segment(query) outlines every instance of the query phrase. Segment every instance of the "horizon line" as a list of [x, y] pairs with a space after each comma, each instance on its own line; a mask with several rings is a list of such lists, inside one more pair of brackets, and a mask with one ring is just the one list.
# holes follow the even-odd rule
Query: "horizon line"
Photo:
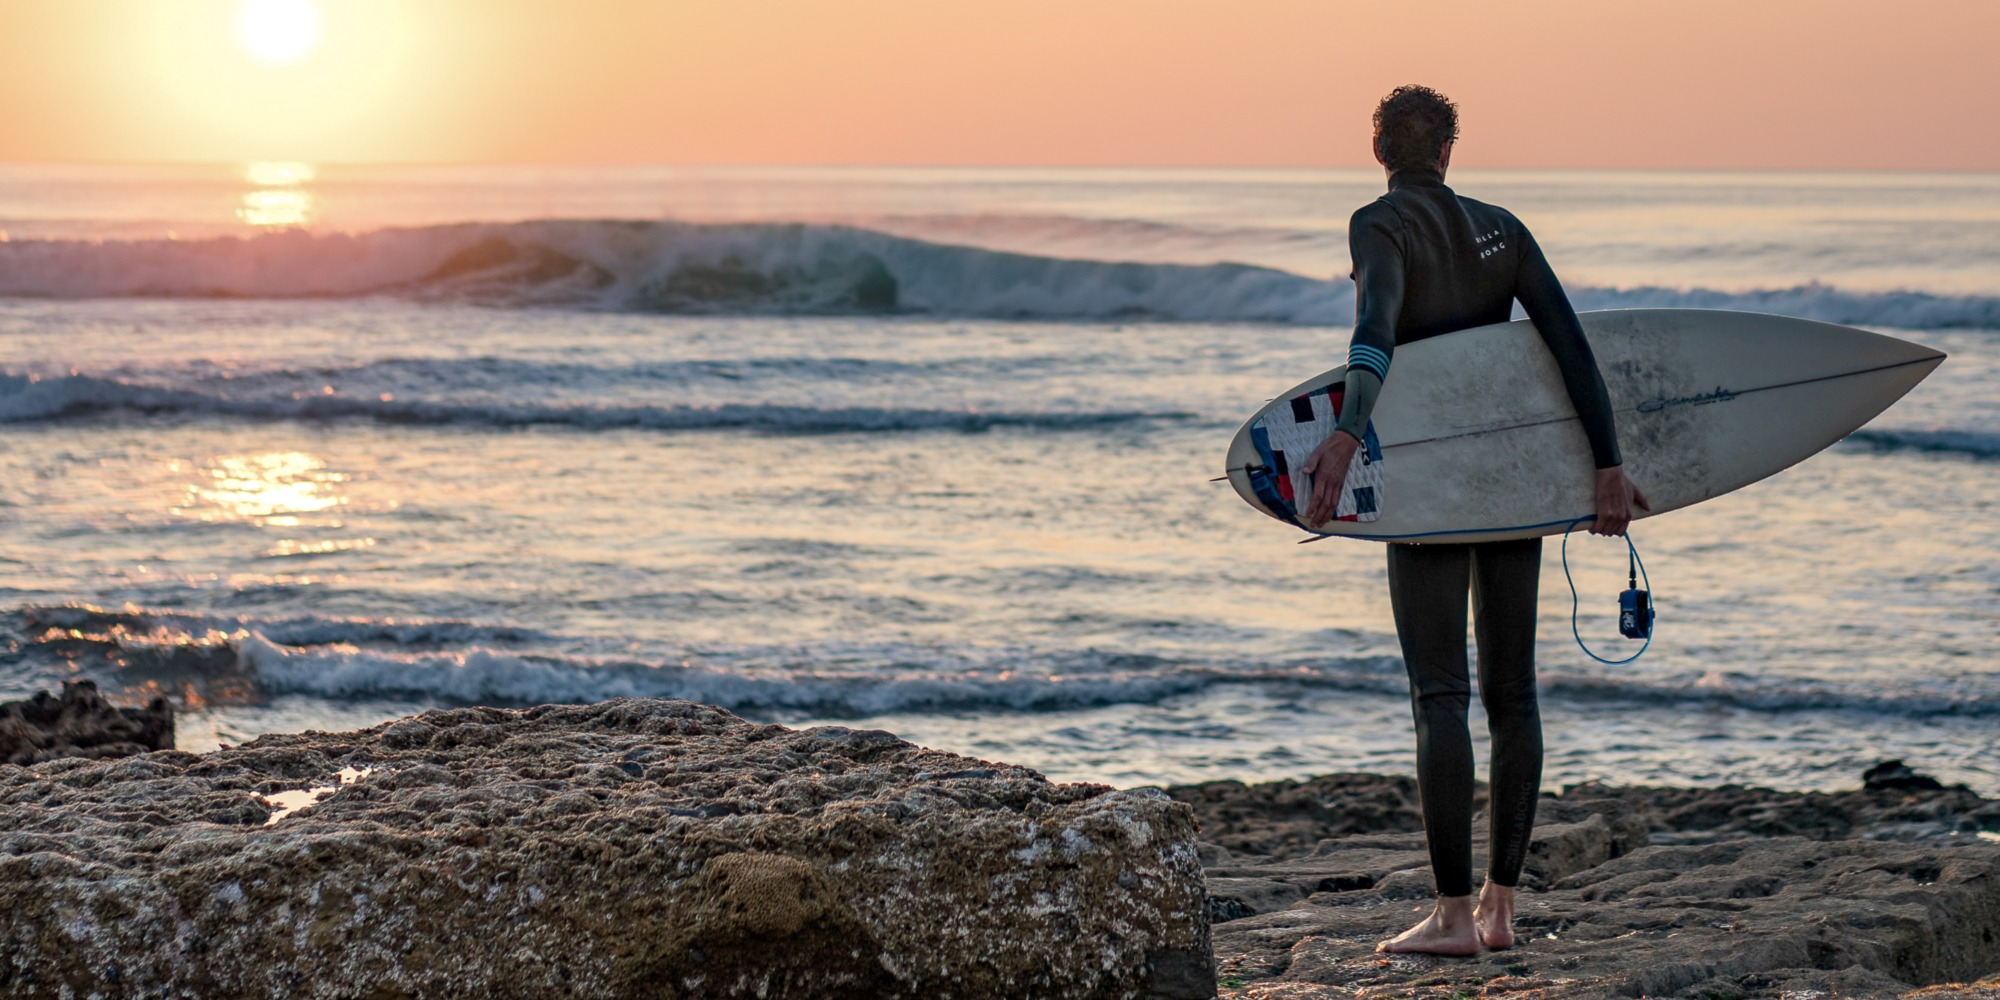
[[[565, 161], [561, 160], [423, 160], [409, 161], [331, 160], [273, 156], [269, 157], [217, 160], [129, 160], [40, 158], [0, 159], [0, 167], [234, 168], [256, 163], [299, 163], [322, 168], [397, 169], [442, 169], [482, 167], [536, 169], [734, 170], [949, 170], [1150, 171], [1364, 171], [1377, 174], [1382, 168], [1379, 164], [1005, 163], [939, 162], [880, 162]], [[1660, 166], [1494, 165], [1454, 164], [1455, 173], [1504, 172], [1696, 173], [1767, 174], [2000, 174], [2000, 165], [1981, 167], [1734, 166]]]

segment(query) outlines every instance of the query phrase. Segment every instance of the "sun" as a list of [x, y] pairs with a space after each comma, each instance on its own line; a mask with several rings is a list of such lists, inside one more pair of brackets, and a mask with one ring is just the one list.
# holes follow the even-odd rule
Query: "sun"
[[286, 64], [296, 62], [310, 54], [319, 42], [322, 23], [321, 12], [315, 0], [243, 0], [238, 9], [236, 19], [236, 34], [247, 53], [260, 62], [271, 64]]

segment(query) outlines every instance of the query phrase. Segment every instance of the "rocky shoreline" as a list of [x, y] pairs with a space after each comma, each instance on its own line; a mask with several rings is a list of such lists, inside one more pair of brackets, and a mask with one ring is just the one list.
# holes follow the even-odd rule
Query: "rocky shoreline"
[[[1507, 996], [1523, 998], [1680, 997], [1692, 998], [1989, 997], [2000, 1000], [2000, 975], [1975, 986], [1917, 988], [1926, 984], [1961, 983], [2000, 973], [2000, 803], [1884, 762], [1850, 792], [1795, 793], [1728, 785], [1711, 789], [1577, 786], [1543, 797], [1524, 879], [1516, 948], [1465, 959], [1377, 955], [1373, 945], [1420, 919], [1434, 899], [1414, 779], [1347, 773], [1261, 785], [1221, 782], [1168, 789], [1199, 816], [1222, 995], [1237, 1000]], [[1483, 864], [1484, 825], [1475, 830], [1475, 857]]]
[[155, 697], [144, 707], [117, 707], [104, 700], [93, 680], [68, 681], [58, 696], [43, 691], [28, 699], [0, 703], [0, 763], [25, 765], [61, 758], [115, 758], [174, 747], [175, 722], [172, 706], [164, 697]]
[[582, 706], [440, 710], [357, 732], [275, 735], [203, 755], [145, 748], [171, 732], [171, 712], [113, 708], [83, 686], [0, 708], [0, 724], [19, 744], [0, 765], [0, 993], [7, 996], [424, 997], [1101, 998], [1138, 1000], [1517, 997], [1820, 1000], [1838, 997], [2000, 1000], [2000, 803], [1884, 761], [1847, 792], [1798, 794], [1732, 785], [1710, 788], [1574, 786], [1543, 796], [1522, 886], [1516, 948], [1463, 959], [1376, 955], [1373, 946], [1427, 912], [1433, 896], [1414, 779], [1361, 773], [1252, 785], [1228, 781], [1155, 790], [1051, 783], [1032, 770], [917, 747], [882, 731], [759, 725], [693, 702], [632, 699]]

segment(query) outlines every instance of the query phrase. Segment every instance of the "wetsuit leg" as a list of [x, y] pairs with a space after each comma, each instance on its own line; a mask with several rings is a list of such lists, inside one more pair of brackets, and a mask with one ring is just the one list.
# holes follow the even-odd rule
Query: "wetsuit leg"
[[1467, 600], [1472, 546], [1456, 544], [1393, 544], [1388, 545], [1388, 578], [1392, 607], [1410, 683], [1416, 729], [1419, 792], [1434, 877], [1440, 896], [1462, 896], [1471, 894], [1471, 809], [1473, 794], [1473, 753], [1467, 723], [1470, 694], [1466, 648]]
[[1543, 742], [1536, 689], [1534, 653], [1541, 538], [1473, 544], [1473, 601], [1480, 697], [1488, 719], [1492, 742], [1489, 778], [1490, 861], [1488, 878], [1501, 886], [1516, 885], [1533, 825], [1541, 778]]

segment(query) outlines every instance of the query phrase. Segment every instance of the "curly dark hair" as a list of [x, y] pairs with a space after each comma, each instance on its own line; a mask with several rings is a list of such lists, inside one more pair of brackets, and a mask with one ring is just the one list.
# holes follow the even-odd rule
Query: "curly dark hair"
[[1398, 86], [1381, 100], [1373, 114], [1376, 148], [1383, 163], [1394, 171], [1435, 169], [1445, 144], [1458, 137], [1457, 106], [1433, 88], [1417, 85]]

